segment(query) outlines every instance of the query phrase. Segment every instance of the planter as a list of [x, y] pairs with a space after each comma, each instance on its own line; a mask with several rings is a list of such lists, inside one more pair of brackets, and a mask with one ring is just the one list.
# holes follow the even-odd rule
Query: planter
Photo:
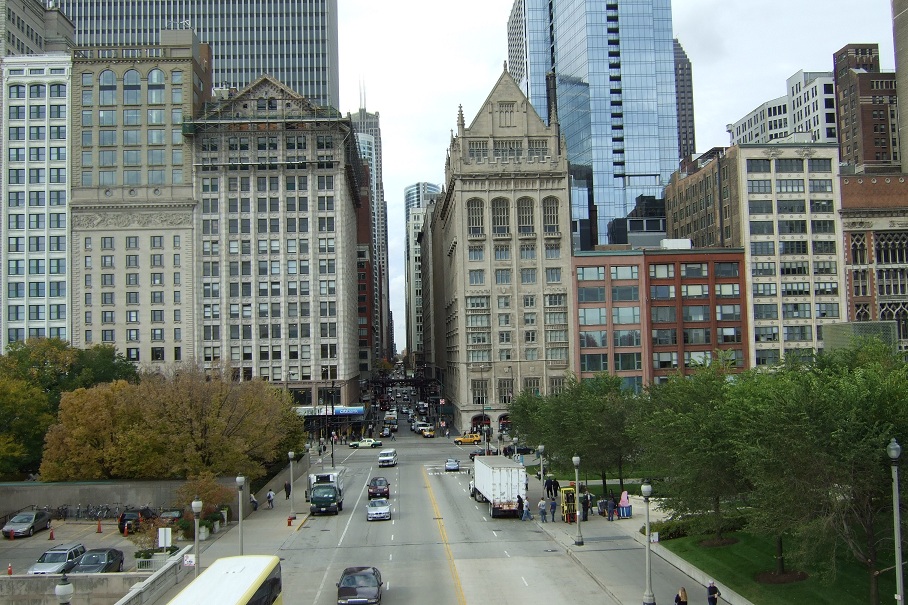
[[225, 526], [227, 525], [228, 521], [228, 512], [230, 512], [226, 509], [222, 509], [220, 512], [223, 518], [223, 522]]
[[207, 540], [209, 536], [209, 532], [207, 527], [203, 526], [202, 525], [199, 529], [199, 540], [202, 541]]
[[212, 531], [211, 533], [215, 534], [219, 532], [220, 528], [220, 521], [213, 521], [212, 524]]

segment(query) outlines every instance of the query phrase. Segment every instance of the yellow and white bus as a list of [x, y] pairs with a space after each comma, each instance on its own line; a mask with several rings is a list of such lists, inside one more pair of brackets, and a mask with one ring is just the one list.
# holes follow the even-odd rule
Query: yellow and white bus
[[169, 602], [169, 605], [197, 605], [201, 603], [209, 603], [221, 605], [282, 605], [282, 587], [280, 559], [274, 556], [250, 555], [246, 556], [223, 557], [218, 559]]

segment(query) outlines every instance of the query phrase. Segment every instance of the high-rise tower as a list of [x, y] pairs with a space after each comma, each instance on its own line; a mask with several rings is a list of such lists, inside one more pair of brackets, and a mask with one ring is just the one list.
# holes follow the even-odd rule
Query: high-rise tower
[[425, 352], [423, 341], [423, 285], [421, 243], [418, 237], [423, 228], [427, 205], [442, 191], [438, 185], [425, 182], [419, 182], [406, 187], [404, 192], [405, 200], [405, 219], [406, 229], [405, 252], [406, 299], [406, 345], [411, 365], [415, 363], [416, 357], [414, 353], [421, 351]]
[[515, 0], [508, 24], [509, 70], [542, 118], [550, 122], [549, 109], [555, 108], [566, 140], [571, 171], [571, 211], [574, 246], [584, 249], [607, 242], [607, 226], [610, 220], [628, 215], [639, 195], [659, 196], [678, 164], [678, 140], [674, 50], [670, 0], [610, 0], [604, 3], [592, 0]]
[[61, 0], [60, 6], [76, 27], [76, 41], [79, 46], [112, 46], [157, 45], [160, 30], [190, 28], [196, 31], [201, 41], [211, 45], [214, 57], [214, 87], [242, 89], [263, 74], [270, 74], [315, 104], [339, 107], [337, 0], [248, 0], [241, 3], [200, 0]]
[[693, 92], [692, 65], [686, 53], [678, 40], [674, 39], [673, 43], [677, 110], [679, 155], [680, 160], [696, 153], [694, 103]]

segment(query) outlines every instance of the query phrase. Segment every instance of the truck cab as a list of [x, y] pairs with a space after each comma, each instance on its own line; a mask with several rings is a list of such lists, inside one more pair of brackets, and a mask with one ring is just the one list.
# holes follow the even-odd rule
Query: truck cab
[[333, 471], [310, 474], [308, 480], [307, 499], [310, 503], [310, 513], [316, 515], [320, 513], [337, 514], [343, 510], [344, 484], [344, 476], [343, 469]]

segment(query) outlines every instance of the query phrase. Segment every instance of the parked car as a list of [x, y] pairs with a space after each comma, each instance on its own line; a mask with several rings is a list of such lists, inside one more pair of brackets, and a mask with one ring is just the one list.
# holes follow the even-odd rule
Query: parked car
[[469, 457], [470, 455], [470, 460], [472, 461], [474, 460], [476, 456], [482, 456], [486, 455], [486, 450], [483, 448], [478, 448], [470, 452]]
[[122, 572], [124, 565], [124, 556], [122, 551], [114, 548], [101, 548], [88, 550], [77, 559], [75, 565], [68, 573], [95, 573]]
[[458, 460], [452, 458], [448, 458], [445, 463], [445, 472], [452, 471], [460, 471], [460, 464]]
[[426, 428], [422, 430], [422, 436], [425, 438], [434, 438], [435, 436], [435, 429], [433, 428]]
[[350, 443], [349, 447], [354, 448], [364, 448], [368, 447], [371, 448], [380, 447], [383, 445], [381, 441], [370, 438], [367, 438], [360, 441], [354, 441]]
[[53, 574], [67, 572], [73, 568], [77, 559], [87, 550], [82, 543], [68, 543], [56, 546], [43, 553], [38, 559], [29, 569], [27, 573], [31, 575], [40, 575]]
[[121, 534], [125, 533], [127, 527], [131, 533], [138, 530], [143, 522], [148, 521], [157, 517], [156, 513], [148, 507], [141, 507], [143, 508], [129, 509], [123, 512], [118, 518], [118, 529]]
[[166, 510], [161, 513], [160, 518], [168, 524], [173, 524], [177, 522], [184, 517], [184, 511], [181, 509], [169, 509], [171, 510]]
[[528, 446], [522, 445], [518, 445], [515, 452], [515, 447], [511, 445], [504, 447], [503, 453], [507, 456], [511, 456], [515, 454], [526, 455], [532, 454], [536, 453], [536, 449]]
[[44, 529], [49, 529], [51, 525], [51, 516], [49, 512], [41, 510], [21, 512], [12, 517], [1, 530], [4, 537], [8, 538], [13, 537], [31, 536], [37, 531]]
[[391, 518], [390, 503], [388, 499], [384, 498], [377, 498], [369, 501], [367, 508], [367, 521], [389, 519]]
[[383, 584], [379, 570], [374, 567], [351, 567], [344, 570], [338, 583], [337, 600], [338, 605], [346, 605], [350, 603], [366, 603], [380, 605], [382, 596], [382, 588]]
[[368, 487], [368, 498], [390, 498], [390, 484], [385, 477], [373, 477], [370, 481]]

